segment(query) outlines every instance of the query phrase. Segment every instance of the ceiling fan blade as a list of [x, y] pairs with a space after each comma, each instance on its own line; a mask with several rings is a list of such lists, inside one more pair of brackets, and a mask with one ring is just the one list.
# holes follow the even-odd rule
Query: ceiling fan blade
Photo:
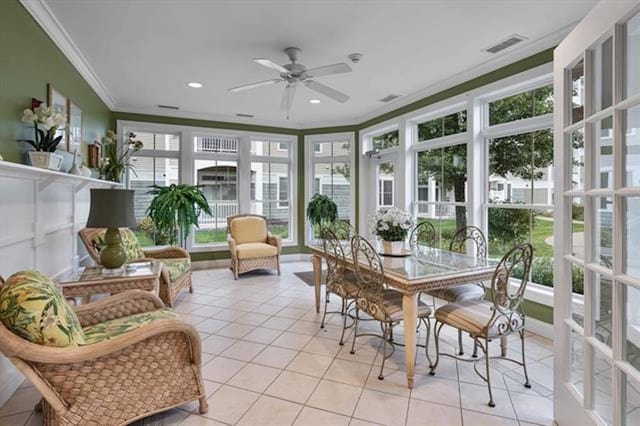
[[266, 67], [277, 71], [281, 73], [288, 74], [290, 70], [288, 70], [282, 66], [275, 63], [268, 59], [264, 58], [257, 58], [253, 59], [253, 61], [261, 65]]
[[294, 98], [295, 94], [296, 86], [295, 84], [292, 85], [290, 84], [285, 87], [281, 103], [281, 106], [280, 106], [282, 110], [289, 110], [291, 107], [293, 103]]
[[349, 100], [349, 96], [343, 93], [325, 85], [311, 80], [304, 82], [307, 87], [328, 97], [338, 102], [343, 103]]
[[284, 81], [283, 79], [269, 79], [271, 80], [266, 80], [258, 82], [248, 84], [228, 89], [231, 92], [237, 92], [251, 89], [255, 88], [269, 85], [277, 83]]
[[308, 69], [305, 73], [308, 77], [313, 78], [327, 75], [343, 73], [351, 72], [352, 70], [348, 64], [343, 62], [339, 63]]

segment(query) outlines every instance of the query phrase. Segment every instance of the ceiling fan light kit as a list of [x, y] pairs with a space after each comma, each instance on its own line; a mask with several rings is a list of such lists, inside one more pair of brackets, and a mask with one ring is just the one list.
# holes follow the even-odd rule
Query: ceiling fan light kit
[[[344, 62], [307, 69], [303, 64], [297, 63], [302, 52], [298, 47], [289, 47], [284, 50], [290, 61], [290, 64], [280, 65], [266, 58], [255, 58], [253, 61], [265, 67], [279, 72], [281, 78], [276, 78], [243, 85], [228, 89], [232, 92], [237, 92], [280, 83], [286, 82], [286, 84], [281, 102], [281, 109], [289, 111], [292, 105], [297, 85], [301, 83], [308, 88], [317, 92], [337, 102], [344, 103], [349, 100], [349, 96], [337, 90], [316, 81], [315, 78], [324, 76], [351, 72], [352, 70], [350, 66]], [[362, 55], [360, 54], [353, 54], [348, 57], [355, 63], [359, 61]], [[319, 101], [310, 103], [319, 103]]]

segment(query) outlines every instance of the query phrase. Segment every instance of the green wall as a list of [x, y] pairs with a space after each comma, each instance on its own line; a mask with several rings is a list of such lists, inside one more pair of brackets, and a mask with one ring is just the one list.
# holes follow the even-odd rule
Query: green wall
[[[298, 155], [298, 246], [284, 248], [285, 254], [309, 252], [304, 245], [305, 209], [304, 200], [305, 135], [312, 135], [345, 132], [355, 132], [355, 158], [353, 183], [356, 193], [355, 213], [357, 222], [359, 217], [359, 176], [358, 172], [360, 157], [358, 139], [361, 130], [398, 116], [483, 86], [549, 62], [553, 61], [553, 49], [549, 49], [458, 85], [452, 87], [364, 122], [348, 126], [305, 129], [301, 130], [288, 128], [138, 114], [111, 112], [25, 9], [21, 5], [18, 0], [0, 0], [0, 153], [6, 160], [20, 162], [20, 145], [14, 141], [20, 137], [29, 136], [19, 118], [23, 109], [29, 106], [32, 97], [47, 101], [47, 83], [53, 84], [56, 89], [73, 100], [83, 111], [83, 139], [88, 142], [100, 137], [109, 128], [115, 129], [117, 120], [138, 121], [190, 126], [296, 135], [299, 143]], [[552, 323], [552, 308], [528, 301], [524, 307], [530, 316], [546, 322]], [[199, 252], [192, 255], [194, 261], [229, 258], [228, 251], [217, 252]]]
[[21, 162], [21, 144], [16, 142], [17, 138], [33, 137], [32, 131], [20, 122], [22, 111], [31, 105], [31, 97], [47, 102], [47, 83], [51, 83], [57, 90], [69, 98], [83, 110], [83, 140], [89, 142], [103, 136], [111, 121], [111, 112], [89, 85], [62, 53], [39, 25], [17, 0], [0, 0], [0, 154], [8, 161]]

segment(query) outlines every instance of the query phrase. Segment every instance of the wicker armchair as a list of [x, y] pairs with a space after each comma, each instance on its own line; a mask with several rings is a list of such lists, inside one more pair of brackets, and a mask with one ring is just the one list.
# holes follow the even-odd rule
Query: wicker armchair
[[231, 258], [231, 268], [237, 281], [239, 274], [258, 269], [276, 269], [280, 276], [280, 255], [282, 247], [281, 237], [273, 235], [267, 231], [266, 216], [251, 214], [240, 214], [227, 217], [228, 233], [228, 241]]
[[[141, 418], [198, 400], [200, 413], [206, 413], [208, 409], [201, 371], [201, 342], [199, 334], [193, 326], [178, 319], [159, 319], [110, 339], [83, 346], [52, 347], [33, 343], [11, 332], [0, 321], [0, 350], [21, 372], [43, 396], [41, 408], [45, 425], [88, 425], [101, 424], [124, 425]], [[111, 320], [161, 309], [165, 306], [157, 296], [141, 290], [127, 291], [95, 303], [86, 304], [74, 309], [82, 328], [92, 326]]]
[[[172, 307], [177, 294], [184, 288], [189, 288], [189, 292], [193, 292], [193, 288], [190, 263], [190, 256], [187, 251], [179, 247], [169, 247], [151, 250], [144, 250], [135, 242], [130, 243], [138, 245], [133, 250], [139, 254], [132, 256], [131, 261], [160, 260], [164, 264], [161, 272], [159, 292], [160, 299], [167, 305]], [[100, 264], [100, 255], [97, 244], [99, 238], [104, 236], [106, 229], [102, 228], [83, 228], [78, 234], [92, 259], [98, 264]], [[176, 266], [173, 262], [183, 260], [189, 264], [178, 273], [173, 273], [170, 269]], [[122, 233], [126, 229], [121, 229]]]

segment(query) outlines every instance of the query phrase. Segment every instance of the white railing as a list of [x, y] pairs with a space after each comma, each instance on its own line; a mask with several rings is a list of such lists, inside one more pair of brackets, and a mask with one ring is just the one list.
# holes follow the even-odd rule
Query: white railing
[[238, 150], [238, 138], [218, 137], [213, 137], [203, 136], [201, 137], [196, 137], [196, 152], [221, 152], [236, 153]]
[[226, 228], [227, 224], [226, 220], [228, 216], [234, 215], [238, 213], [238, 202], [219, 202], [215, 203], [209, 203], [213, 216], [202, 214], [199, 220], [200, 229], [222, 229]]

